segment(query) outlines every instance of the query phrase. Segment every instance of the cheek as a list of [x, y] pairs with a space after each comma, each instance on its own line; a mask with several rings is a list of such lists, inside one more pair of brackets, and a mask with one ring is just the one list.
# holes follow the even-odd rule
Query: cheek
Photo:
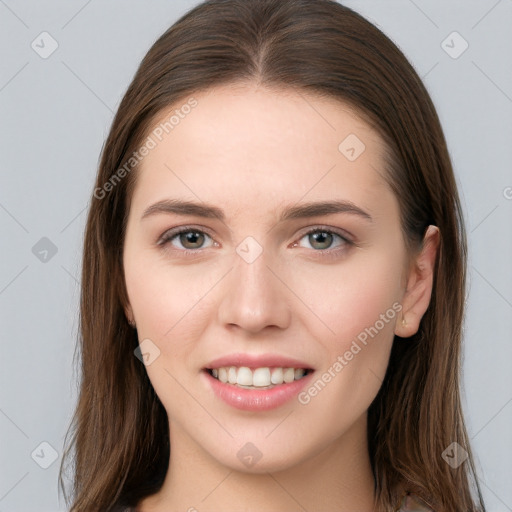
[[[352, 421], [364, 414], [379, 391], [385, 375], [394, 338], [394, 327], [400, 316], [400, 259], [382, 257], [373, 261], [351, 266], [345, 272], [342, 265], [334, 272], [330, 269], [323, 277], [316, 272], [316, 280], [311, 276], [301, 284], [302, 293], [307, 293], [310, 307], [322, 321], [324, 326], [312, 315], [303, 318], [311, 334], [322, 347], [325, 355], [323, 367], [318, 370], [317, 380], [299, 396], [299, 400], [311, 416], [325, 418], [325, 423], [332, 425], [332, 436], [339, 435], [340, 431], [349, 428]], [[315, 426], [305, 423], [304, 427], [313, 436]], [[321, 282], [328, 284], [322, 287]]]
[[389, 252], [356, 259], [352, 262], [335, 266], [320, 266], [305, 268], [303, 272], [297, 273], [297, 292], [321, 322], [316, 321], [313, 315], [309, 316], [308, 324], [316, 332], [315, 339], [328, 340], [327, 347], [329, 351], [339, 353], [347, 350], [353, 340], [359, 338], [364, 341], [365, 334], [370, 330], [376, 338], [375, 327], [378, 332], [378, 337], [389, 338], [393, 334], [395, 322], [399, 316], [401, 289], [401, 261], [400, 256]]
[[195, 340], [199, 338], [207, 323], [211, 321], [212, 309], [209, 294], [225, 273], [218, 265], [206, 265], [172, 266], [166, 262], [164, 258], [149, 258], [140, 253], [132, 256], [129, 252], [125, 260], [125, 277], [128, 296], [136, 321], [139, 340], [147, 338], [154, 340], [161, 350], [170, 355], [187, 352]]
[[125, 277], [128, 296], [136, 320], [139, 342], [149, 339], [158, 347], [159, 355], [146, 369], [149, 378], [169, 417], [176, 420], [176, 411], [188, 410], [188, 419], [193, 423], [200, 424], [205, 421], [198, 411], [190, 407], [190, 397], [182, 390], [192, 388], [196, 383], [197, 364], [193, 353], [206, 327], [211, 321], [213, 309], [210, 304], [208, 293], [222, 276], [218, 270], [190, 266], [172, 267], [164, 261], [145, 256], [140, 252], [133, 254], [128, 253], [125, 259]]

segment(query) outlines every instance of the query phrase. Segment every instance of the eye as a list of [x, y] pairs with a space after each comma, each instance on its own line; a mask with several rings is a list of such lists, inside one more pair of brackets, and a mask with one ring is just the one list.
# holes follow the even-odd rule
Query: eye
[[183, 228], [170, 230], [163, 234], [157, 243], [160, 245], [170, 245], [174, 248], [180, 250], [190, 250], [201, 249], [212, 246], [212, 244], [205, 246], [205, 242], [208, 238], [212, 243], [213, 241], [210, 236], [202, 231], [197, 229], [189, 228]]
[[344, 236], [331, 230], [320, 228], [315, 228], [306, 233], [299, 241], [306, 240], [310, 248], [320, 251], [328, 249], [335, 249], [353, 243]]

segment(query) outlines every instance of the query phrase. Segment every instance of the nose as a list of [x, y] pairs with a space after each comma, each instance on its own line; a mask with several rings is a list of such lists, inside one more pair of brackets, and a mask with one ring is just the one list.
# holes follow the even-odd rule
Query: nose
[[218, 318], [221, 324], [231, 329], [235, 327], [253, 334], [257, 333], [268, 327], [284, 329], [289, 326], [291, 318], [291, 312], [289, 305], [290, 298], [283, 280], [278, 277], [279, 271], [267, 258], [264, 251], [255, 261], [248, 262], [237, 255], [234, 261], [234, 267], [228, 274], [222, 290], [222, 298], [218, 310]]

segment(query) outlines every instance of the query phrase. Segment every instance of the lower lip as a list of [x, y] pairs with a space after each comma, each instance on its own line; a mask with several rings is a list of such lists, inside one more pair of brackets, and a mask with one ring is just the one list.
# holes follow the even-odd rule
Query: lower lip
[[238, 409], [250, 411], [262, 411], [276, 408], [286, 403], [298, 395], [311, 379], [314, 372], [311, 372], [300, 379], [293, 382], [275, 386], [269, 389], [244, 389], [232, 384], [222, 382], [210, 375], [209, 371], [203, 371], [215, 394], [226, 403], [231, 406]]

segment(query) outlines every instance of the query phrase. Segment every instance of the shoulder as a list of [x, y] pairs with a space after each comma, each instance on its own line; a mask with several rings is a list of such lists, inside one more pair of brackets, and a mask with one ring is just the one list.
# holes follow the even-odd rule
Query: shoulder
[[[397, 512], [434, 512], [426, 503], [416, 496], [412, 494], [407, 494], [403, 499], [400, 508]], [[138, 512], [138, 507], [126, 507], [118, 512]]]
[[407, 494], [402, 501], [400, 509], [396, 512], [434, 512], [426, 503], [416, 496], [412, 494]]

